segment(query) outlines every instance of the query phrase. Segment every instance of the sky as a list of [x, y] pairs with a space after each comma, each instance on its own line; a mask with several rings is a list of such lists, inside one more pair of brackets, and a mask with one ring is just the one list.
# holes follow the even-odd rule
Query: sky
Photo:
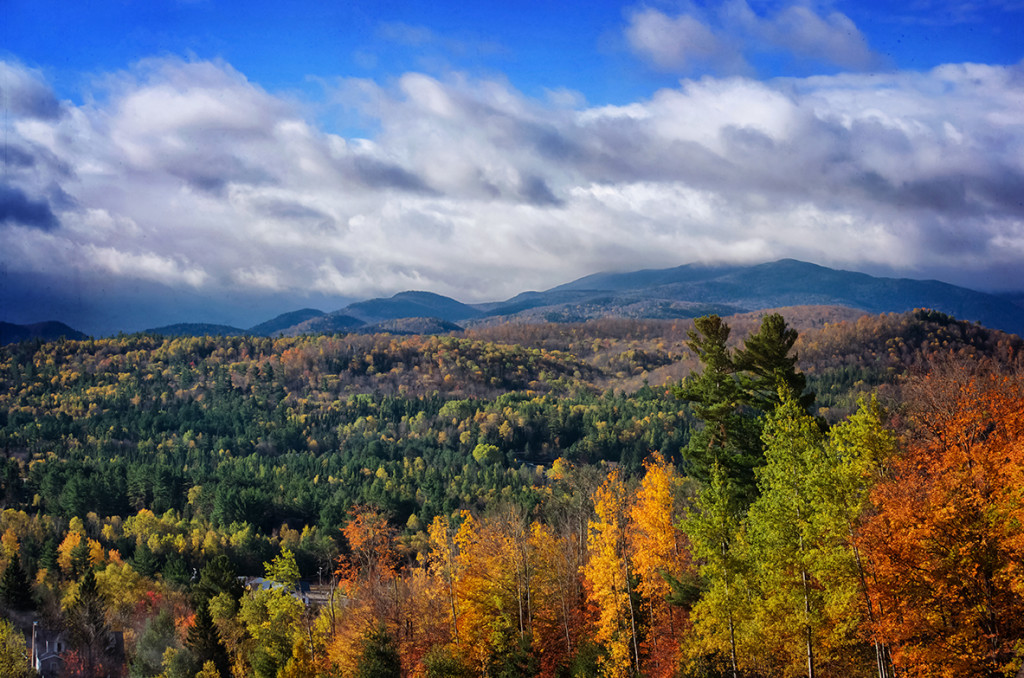
[[354, 300], [424, 289], [468, 302], [491, 301], [554, 286], [594, 272], [670, 267], [697, 261], [758, 263], [787, 257], [874, 274], [937, 279], [991, 292], [1024, 288], [1024, 0], [795, 1], [657, 2], [506, 2], [129, 0], [0, 0], [0, 144], [0, 320], [21, 323], [60, 320], [93, 335], [132, 331], [177, 322], [214, 322], [246, 327], [302, 306], [332, 311]]

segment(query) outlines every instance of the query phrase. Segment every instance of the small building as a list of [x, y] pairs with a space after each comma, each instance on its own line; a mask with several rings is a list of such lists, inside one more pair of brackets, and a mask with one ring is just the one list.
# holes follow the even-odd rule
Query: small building
[[60, 673], [64, 663], [63, 655], [68, 649], [68, 644], [62, 632], [49, 630], [34, 621], [32, 629], [31, 665], [39, 674], [41, 678], [56, 678]]

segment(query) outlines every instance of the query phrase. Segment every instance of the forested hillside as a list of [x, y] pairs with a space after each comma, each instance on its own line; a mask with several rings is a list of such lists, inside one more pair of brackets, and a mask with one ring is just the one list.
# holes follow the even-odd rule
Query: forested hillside
[[[860, 317], [787, 308], [786, 313], [675, 321], [606, 320], [574, 325], [501, 325], [450, 336], [334, 335], [290, 338], [121, 336], [114, 339], [13, 344], [0, 350], [0, 530], [2, 537], [0, 600], [12, 622], [63, 629], [72, 650], [62, 659], [65, 675], [264, 676], [769, 676], [1012, 675], [1020, 665], [1024, 592], [1018, 567], [1024, 552], [1024, 468], [1016, 413], [1023, 402], [1018, 338], [928, 311]], [[280, 585], [243, 593], [234, 575], [264, 576]], [[291, 594], [302, 580], [315, 586], [309, 607]], [[16, 630], [5, 626], [10, 652], [18, 654]]]

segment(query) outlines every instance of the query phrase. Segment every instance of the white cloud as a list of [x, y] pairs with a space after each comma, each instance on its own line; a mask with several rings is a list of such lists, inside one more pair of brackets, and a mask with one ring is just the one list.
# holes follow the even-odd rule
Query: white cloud
[[20, 64], [0, 61], [0, 110], [30, 119], [44, 119], [51, 120], [60, 116], [60, 105], [53, 93], [45, 84], [43, 76], [39, 71], [28, 68]]
[[725, 38], [715, 34], [712, 28], [688, 13], [671, 17], [654, 8], [642, 8], [630, 13], [625, 34], [630, 47], [640, 55], [649, 60], [658, 68], [666, 70], [685, 70], [695, 65], [708, 65], [732, 71], [745, 69], [746, 65], [736, 45], [729, 44]]
[[[59, 227], [4, 224], [0, 264], [13, 272], [109, 277], [118, 282], [152, 281], [216, 298], [251, 290], [297, 295], [312, 291], [365, 298], [411, 288], [428, 289], [468, 301], [504, 298], [525, 290], [549, 287], [597, 270], [668, 266], [699, 259], [752, 261], [791, 256], [837, 266], [903, 268], [983, 287], [991, 270], [1006, 273], [1000, 284], [1024, 285], [1018, 272], [1024, 262], [1024, 80], [1020, 68], [954, 64], [923, 73], [853, 74], [760, 82], [741, 77], [703, 78], [620, 107], [579, 108], [525, 96], [502, 81], [440, 80], [413, 73], [388, 86], [365, 81], [338, 89], [380, 129], [372, 140], [346, 139], [323, 132], [296, 105], [264, 91], [226, 64], [168, 59], [115, 76], [103, 94], [78, 107], [66, 102], [49, 118], [26, 112], [14, 114], [7, 143], [23, 159], [9, 166], [10, 198], [54, 217]], [[38, 75], [8, 64], [23, 79], [39, 83]]]
[[757, 14], [746, 0], [730, 0], [706, 12], [699, 12], [692, 8], [673, 17], [649, 6], [628, 12], [624, 34], [630, 48], [640, 57], [660, 70], [687, 73], [700, 69], [729, 74], [744, 74], [752, 70], [747, 57], [764, 52], [775, 52], [855, 70], [866, 70], [879, 66], [880, 58], [871, 51], [864, 36], [849, 17], [837, 11], [820, 11], [808, 4], [789, 4], [770, 14]]

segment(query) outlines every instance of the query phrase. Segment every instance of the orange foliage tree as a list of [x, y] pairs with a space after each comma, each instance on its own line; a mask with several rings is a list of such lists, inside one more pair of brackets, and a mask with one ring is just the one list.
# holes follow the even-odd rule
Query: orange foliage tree
[[960, 365], [947, 365], [911, 382], [905, 389], [908, 406], [905, 431], [905, 454], [894, 462], [890, 478], [876, 485], [872, 498], [878, 511], [864, 529], [865, 551], [873, 564], [872, 595], [877, 604], [875, 633], [891, 646], [892, 660], [899, 673], [910, 676], [982, 676], [1011, 675], [1020, 667], [1024, 634], [1024, 417], [1024, 379], [1019, 375], [1000, 375]]
[[680, 479], [671, 464], [667, 463], [659, 452], [645, 463], [646, 472], [630, 513], [634, 573], [640, 579], [636, 587], [646, 611], [646, 620], [643, 647], [646, 670], [644, 675], [657, 676], [671, 676], [675, 674], [681, 635], [685, 621], [682, 609], [667, 602], [673, 592], [668, 577], [678, 577], [690, 567], [682, 531], [676, 527], [681, 516], [676, 501], [677, 490]]

